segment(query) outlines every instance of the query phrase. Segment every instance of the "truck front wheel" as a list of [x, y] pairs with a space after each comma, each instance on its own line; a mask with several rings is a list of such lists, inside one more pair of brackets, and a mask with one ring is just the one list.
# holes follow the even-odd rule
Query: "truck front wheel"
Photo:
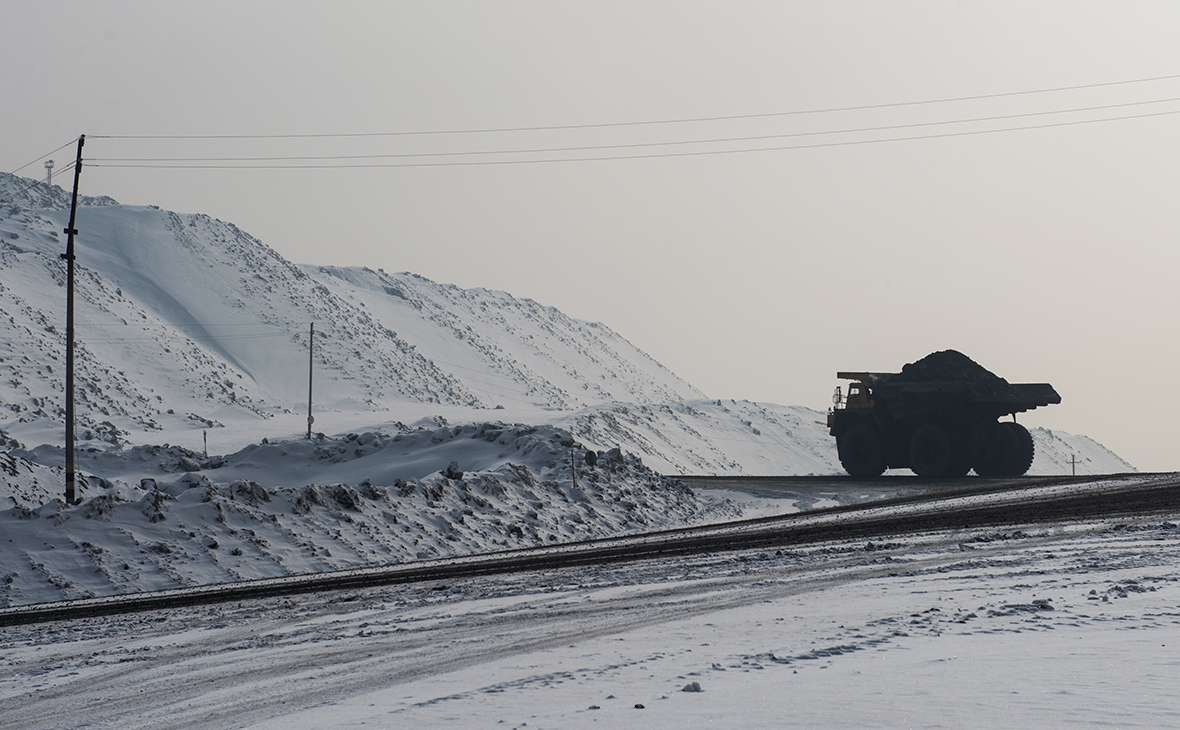
[[854, 477], [869, 478], [880, 476], [886, 468], [884, 442], [880, 432], [867, 424], [857, 424], [845, 431], [837, 441], [839, 459], [847, 472]]

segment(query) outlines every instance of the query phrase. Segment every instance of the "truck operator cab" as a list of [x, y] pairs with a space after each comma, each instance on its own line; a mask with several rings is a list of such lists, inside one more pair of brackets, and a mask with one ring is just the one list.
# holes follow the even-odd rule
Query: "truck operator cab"
[[870, 388], [867, 382], [867, 375], [847, 373], [839, 373], [838, 377], [854, 380], [848, 387], [847, 395], [843, 394], [841, 387], [837, 385], [833, 398], [833, 408], [828, 414], [828, 427], [831, 428], [835, 421], [835, 410], [871, 410], [875, 405]]

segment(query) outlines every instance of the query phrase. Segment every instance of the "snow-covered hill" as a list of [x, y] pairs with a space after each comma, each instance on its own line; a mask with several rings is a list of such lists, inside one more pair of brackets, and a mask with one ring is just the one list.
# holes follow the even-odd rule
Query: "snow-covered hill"
[[[210, 425], [237, 417], [267, 416], [304, 408], [307, 392], [310, 327], [314, 323], [315, 396], [318, 409], [382, 411], [403, 400], [481, 409], [510, 406], [564, 410], [608, 402], [661, 403], [704, 396], [604, 325], [571, 319], [557, 310], [499, 292], [441, 285], [411, 274], [321, 266], [296, 266], [233, 225], [201, 215], [184, 215], [146, 207], [122, 206], [104, 198], [87, 200], [78, 217], [78, 384], [80, 421], [93, 437], [115, 440], [119, 431], [161, 430], [189, 422]], [[61, 384], [64, 310], [64, 236], [68, 199], [62, 190], [39, 185], [17, 196], [31, 181], [4, 174], [0, 181], [0, 310], [8, 315], [0, 324], [4, 377], [0, 400], [12, 416], [4, 426], [45, 418], [61, 420], [64, 406]]]
[[[841, 471], [821, 413], [807, 408], [710, 399], [604, 325], [571, 319], [556, 309], [500, 292], [439, 284], [412, 274], [292, 263], [231, 223], [86, 196], [78, 215], [77, 394], [80, 438], [86, 448], [168, 442], [198, 449], [209, 436], [216, 453], [233, 453], [261, 436], [292, 438], [305, 429], [310, 337], [313, 341], [316, 428], [329, 434], [389, 428], [400, 422], [471, 423], [493, 421], [557, 425], [594, 449], [623, 448], [663, 474], [827, 474]], [[64, 426], [64, 235], [70, 196], [60, 188], [0, 173], [0, 377], [0, 432], [27, 448], [61, 443]], [[1132, 471], [1128, 464], [1087, 438], [1039, 430], [1035, 473]], [[54, 463], [51, 448], [42, 456]]]

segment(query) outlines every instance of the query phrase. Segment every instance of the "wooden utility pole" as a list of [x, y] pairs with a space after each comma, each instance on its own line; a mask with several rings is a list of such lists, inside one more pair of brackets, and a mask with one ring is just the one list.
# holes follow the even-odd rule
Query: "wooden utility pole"
[[67, 251], [61, 256], [67, 263], [66, 352], [66, 382], [65, 386], [66, 412], [66, 472], [65, 501], [67, 505], [73, 505], [78, 501], [76, 488], [75, 461], [76, 444], [75, 439], [74, 370], [74, 288], [75, 266], [75, 237], [77, 233], [75, 226], [80, 174], [82, 167], [82, 151], [86, 135], [81, 135], [78, 140], [74, 174], [73, 192], [68, 226], [64, 231], [67, 235]]
[[312, 439], [312, 426], [314, 422], [314, 418], [312, 414], [312, 393], [314, 360], [314, 322], [310, 323], [309, 338], [309, 380], [308, 411], [307, 422], [308, 426], [307, 435], [307, 439]]

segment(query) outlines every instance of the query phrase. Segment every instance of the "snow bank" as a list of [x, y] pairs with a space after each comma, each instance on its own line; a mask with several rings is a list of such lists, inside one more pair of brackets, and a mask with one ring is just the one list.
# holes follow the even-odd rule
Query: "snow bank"
[[[31, 508], [37, 490], [49, 487], [45, 470], [31, 472], [38, 484], [4, 493], [14, 506], [0, 514], [4, 542], [0, 542], [0, 605], [10, 605], [310, 572], [590, 539], [676, 526], [713, 516], [737, 516], [734, 505], [703, 500], [690, 490], [646, 468], [638, 459], [616, 450], [595, 453], [593, 466], [568, 434], [557, 429], [485, 424], [392, 434], [352, 434], [336, 439], [260, 444], [199, 465], [194, 454], [174, 448], [137, 448], [123, 454], [125, 474], [155, 468], [157, 475], [132, 483], [120, 480], [84, 489], [82, 503], [67, 507], [59, 498]], [[283, 483], [282, 478], [301, 471], [313, 480]], [[332, 473], [350, 475], [355, 481], [320, 479]], [[117, 452], [88, 456], [113, 462]], [[28, 463], [13, 459], [19, 472]]]

